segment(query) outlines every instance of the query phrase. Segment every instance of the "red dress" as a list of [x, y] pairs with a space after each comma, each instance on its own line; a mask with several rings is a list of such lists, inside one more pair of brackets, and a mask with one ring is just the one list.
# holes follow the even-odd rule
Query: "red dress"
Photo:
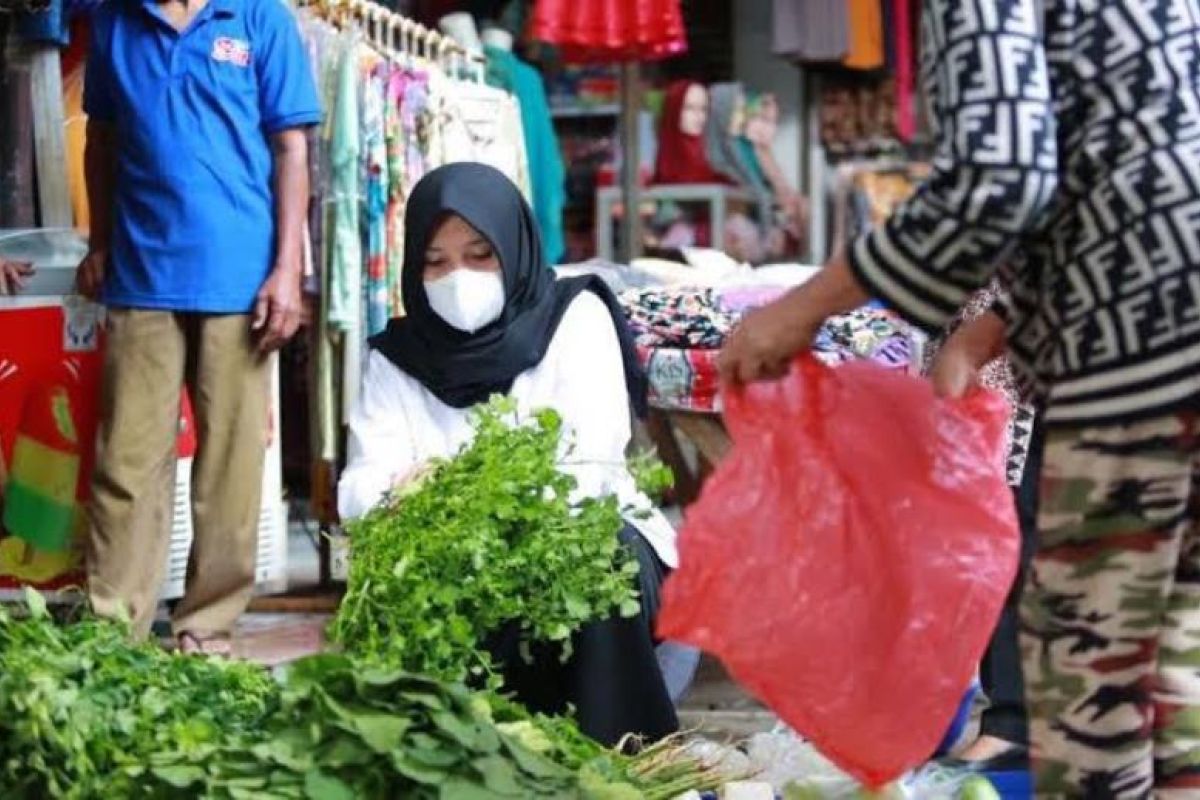
[[566, 61], [642, 61], [666, 58], [683, 52], [687, 49], [686, 35], [679, 0], [589, 0], [583, 3], [576, 0], [537, 0], [534, 6], [530, 32], [532, 38], [557, 45]]

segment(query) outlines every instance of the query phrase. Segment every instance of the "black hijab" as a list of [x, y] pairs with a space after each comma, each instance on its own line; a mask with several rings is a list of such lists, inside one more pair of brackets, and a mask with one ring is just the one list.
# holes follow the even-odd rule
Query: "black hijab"
[[[419, 180], [408, 201], [405, 219], [406, 240], [401, 286], [407, 317], [391, 320], [384, 332], [370, 339], [370, 344], [403, 371], [417, 379], [449, 407], [466, 408], [486, 401], [492, 394], [508, 394], [518, 375], [541, 363], [569, 306], [584, 290], [596, 294], [608, 307], [619, 338], [631, 404], [638, 417], [644, 417], [647, 409], [647, 379], [638, 359], [632, 335], [616, 296], [597, 275], [558, 280], [544, 261], [534, 215], [517, 188], [501, 172], [485, 164], [466, 162], [438, 167]], [[502, 268], [506, 299], [501, 318], [472, 335], [450, 326], [430, 307], [424, 287], [424, 256], [430, 240], [442, 218], [455, 213], [477, 230], [494, 248]]]

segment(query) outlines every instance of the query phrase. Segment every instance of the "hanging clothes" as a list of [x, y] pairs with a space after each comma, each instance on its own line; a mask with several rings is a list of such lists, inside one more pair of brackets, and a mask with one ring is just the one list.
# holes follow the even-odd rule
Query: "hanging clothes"
[[385, 122], [385, 88], [390, 69], [387, 63], [373, 54], [360, 62], [361, 85], [361, 125], [365, 180], [364, 215], [364, 238], [366, 249], [366, 335], [371, 336], [385, 328], [390, 316], [387, 276], [387, 213], [389, 186], [389, 177]]
[[530, 27], [532, 38], [557, 45], [567, 62], [609, 62], [629, 60], [656, 60], [681, 54], [687, 50], [686, 30], [679, 0], [639, 0], [631, 3], [597, 2], [577, 2], [573, 0], [536, 0]]
[[876, 70], [885, 66], [886, 58], [883, 18], [881, 2], [887, 0], [846, 0], [849, 18], [849, 44], [847, 53], [843, 63], [847, 68], [858, 70]]
[[330, 280], [334, 223], [338, 209], [334, 199], [332, 153], [333, 132], [338, 121], [337, 91], [341, 74], [341, 51], [352, 45], [352, 40], [322, 21], [302, 11], [300, 27], [320, 94], [322, 107], [336, 111], [326, 115], [322, 125], [309, 133], [311, 167], [309, 228], [315, 276], [306, 286], [308, 293], [316, 295], [317, 321], [309, 337], [314, 356], [311, 360], [310, 395], [312, 450], [316, 462], [312, 471], [312, 486], [314, 509], [324, 509], [323, 521], [335, 518], [331, 476], [339, 445], [336, 361], [332, 337]]
[[488, 46], [485, 50], [489, 62], [488, 81], [494, 86], [511, 92], [517, 97], [525, 140], [530, 182], [532, 186], [532, 203], [542, 238], [542, 248], [547, 263], [555, 265], [564, 254], [566, 249], [563, 222], [563, 210], [566, 200], [564, 163], [541, 76], [536, 69], [518, 59], [511, 51]]
[[916, 86], [916, 70], [914, 41], [912, 0], [884, 0], [891, 3], [891, 15], [892, 25], [889, 35], [894, 44], [895, 56], [894, 74], [895, 80], [896, 112], [896, 127], [899, 138], [905, 142], [911, 142], [916, 135], [917, 123], [915, 102]]
[[528, 202], [533, 203], [533, 188], [531, 184], [527, 153], [527, 143], [523, 133], [520, 106], [513, 96], [494, 87], [482, 85], [460, 85], [452, 87], [439, 78], [433, 85], [439, 99], [437, 128], [442, 131], [441, 142], [443, 152], [438, 161], [443, 164], [469, 160], [487, 164], [496, 168], [517, 185]]
[[310, 381], [315, 493], [327, 483], [340, 452], [346, 410], [352, 407], [360, 390], [366, 339], [405, 313], [400, 279], [406, 235], [403, 217], [411, 190], [427, 171], [450, 160], [478, 160], [495, 166], [532, 194], [522, 112], [515, 97], [492, 87], [451, 77], [439, 62], [391, 51], [392, 42], [375, 41], [376, 27], [341, 17], [331, 24], [315, 6], [297, 12], [306, 51], [326, 107], [332, 110], [321, 129], [310, 134], [312, 178], [306, 262], [313, 265], [304, 285], [318, 312], [311, 338]]
[[334, 212], [331, 238], [328, 324], [341, 335], [342, 351], [342, 408], [350, 407], [356, 395], [359, 382], [362, 332], [363, 261], [360, 222], [360, 165], [359, 94], [358, 89], [360, 48], [355, 37], [353, 46], [346, 48], [341, 58], [331, 144], [333, 203]]
[[344, 333], [357, 326], [361, 275], [361, 246], [359, 230], [359, 157], [360, 149], [357, 47], [350, 47], [343, 52], [340, 59], [330, 141], [331, 181], [333, 213], [330, 255], [330, 300], [329, 324]]
[[386, 283], [389, 317], [401, 316], [404, 312], [400, 288], [400, 272], [402, 267], [404, 234], [403, 217], [404, 205], [409, 187], [405, 183], [407, 175], [406, 162], [407, 138], [400, 106], [410, 76], [403, 70], [393, 68], [388, 77], [385, 92], [386, 99], [384, 111], [385, 142], [387, 151], [388, 189], [385, 228], [387, 242], [386, 269]]
[[849, 8], [845, 0], [773, 0], [773, 53], [801, 64], [829, 64], [842, 62], [849, 51]]

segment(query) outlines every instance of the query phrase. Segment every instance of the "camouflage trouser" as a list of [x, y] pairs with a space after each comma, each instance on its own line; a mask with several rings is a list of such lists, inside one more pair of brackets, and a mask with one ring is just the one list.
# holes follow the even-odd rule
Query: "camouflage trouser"
[[1038, 798], [1200, 798], [1200, 422], [1195, 415], [1180, 415], [1127, 426], [1051, 432], [1047, 439], [1040, 502], [1040, 545], [1023, 602], [1023, 652]]

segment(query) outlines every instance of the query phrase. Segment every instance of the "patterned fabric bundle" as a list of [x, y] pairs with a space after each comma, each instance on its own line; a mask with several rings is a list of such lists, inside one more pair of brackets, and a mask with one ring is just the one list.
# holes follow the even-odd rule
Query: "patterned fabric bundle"
[[639, 345], [646, 348], [663, 347], [715, 350], [721, 348], [726, 338], [741, 316], [724, 310], [719, 305], [717, 292], [713, 289], [689, 290], [656, 289], [630, 292], [622, 296], [622, 302]]
[[864, 308], [831, 318], [821, 327], [812, 350], [823, 363], [834, 365], [853, 360], [870, 360], [892, 369], [907, 369], [913, 364], [913, 331], [895, 314], [882, 309]]
[[[768, 286], [741, 286], [722, 289], [662, 289], [627, 291], [621, 298], [636, 338], [639, 355], [650, 379], [650, 405], [662, 409], [711, 413], [721, 411], [717, 359], [726, 338], [745, 314], [778, 298], [786, 289]], [[818, 358], [830, 366], [866, 358], [890, 369], [909, 370], [914, 356], [914, 331], [896, 315], [884, 310], [865, 308], [827, 320], [812, 347]]]

